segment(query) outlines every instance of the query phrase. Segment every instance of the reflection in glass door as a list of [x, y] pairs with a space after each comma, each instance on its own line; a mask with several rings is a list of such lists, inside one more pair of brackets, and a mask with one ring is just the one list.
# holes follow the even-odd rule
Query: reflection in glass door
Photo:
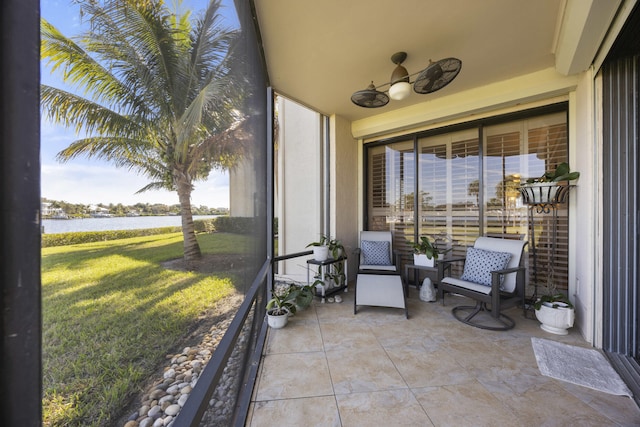
[[418, 183], [420, 199], [418, 236], [428, 236], [441, 249], [453, 248], [453, 256], [464, 255], [467, 246], [472, 244], [479, 234], [479, 195], [478, 191], [479, 159], [477, 129], [419, 139], [419, 174]]
[[[483, 158], [484, 164], [484, 234], [510, 238], [522, 238], [531, 240], [528, 227], [528, 208], [523, 203], [518, 189], [521, 181], [533, 177], [539, 177], [548, 171], [552, 171], [560, 163], [568, 160], [568, 147], [566, 117], [566, 113], [558, 113], [484, 128]], [[544, 286], [551, 281], [562, 291], [566, 292], [568, 284], [568, 208], [565, 204], [557, 206], [557, 217], [554, 224], [553, 215], [544, 213], [534, 208], [532, 213], [535, 241], [529, 240], [528, 278], [527, 283]], [[537, 263], [534, 265], [532, 248], [535, 244]], [[534, 292], [528, 287], [527, 296]]]
[[412, 140], [374, 147], [368, 150], [368, 192], [367, 196], [368, 208], [367, 230], [392, 230], [394, 237], [394, 249], [399, 250], [403, 253], [410, 251], [410, 246], [407, 240], [413, 241], [414, 218], [415, 170], [415, 158]]

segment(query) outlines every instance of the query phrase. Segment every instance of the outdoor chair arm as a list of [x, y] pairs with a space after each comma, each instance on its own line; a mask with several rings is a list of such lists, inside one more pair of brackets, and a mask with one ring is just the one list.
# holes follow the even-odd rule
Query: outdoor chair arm
[[360, 266], [360, 260], [361, 248], [358, 247], [353, 250], [353, 254], [354, 254], [357, 261], [356, 270], [357, 271], [359, 270]]
[[401, 264], [400, 259], [401, 261], [401, 252], [398, 250], [393, 250], [393, 258], [392, 263], [397, 267], [395, 268], [399, 270]]
[[455, 258], [450, 258], [438, 259], [438, 263], [449, 264], [456, 262], [465, 261], [466, 259], [466, 257], [457, 257]]
[[464, 262], [466, 259], [466, 257], [458, 257], [456, 258], [449, 258], [438, 260], [437, 265], [438, 272], [437, 273], [437, 279], [439, 283], [445, 276], [451, 276], [451, 268], [453, 263], [460, 262]]
[[520, 266], [517, 267], [509, 268], [510, 269], [496, 270], [491, 272], [491, 274], [495, 274], [504, 275], [511, 273], [516, 272], [520, 270], [524, 271], [526, 267]]

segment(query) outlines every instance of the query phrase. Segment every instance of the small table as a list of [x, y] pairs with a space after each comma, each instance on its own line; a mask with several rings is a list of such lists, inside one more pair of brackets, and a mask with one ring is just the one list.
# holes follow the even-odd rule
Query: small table
[[344, 284], [341, 286], [332, 288], [327, 290], [325, 286], [322, 286], [322, 290], [319, 296], [322, 298], [321, 302], [325, 304], [325, 296], [333, 294], [343, 289], [346, 293], [348, 290], [347, 286], [348, 278], [348, 273], [347, 269], [348, 265], [346, 261], [347, 257], [345, 256], [341, 256], [337, 258], [329, 258], [323, 261], [319, 261], [312, 259], [307, 260], [307, 284], [310, 285], [310, 266], [315, 265], [319, 266], [319, 271], [322, 281], [325, 282], [325, 273], [326, 269], [322, 266], [328, 266], [338, 262], [342, 262], [344, 267], [344, 273], [345, 277]]
[[405, 281], [407, 281], [407, 290], [408, 288], [409, 269], [414, 269], [414, 283], [417, 289], [419, 289], [422, 283], [419, 281], [420, 275], [420, 270], [435, 273], [436, 280], [433, 280], [434, 285], [437, 280], [438, 269], [437, 264], [433, 267], [430, 267], [421, 265], [409, 264], [405, 264]]

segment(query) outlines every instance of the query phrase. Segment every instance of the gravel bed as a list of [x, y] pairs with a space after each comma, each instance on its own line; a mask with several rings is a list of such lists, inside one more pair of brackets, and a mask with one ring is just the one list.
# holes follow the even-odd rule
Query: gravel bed
[[[242, 296], [233, 296], [225, 304], [225, 315], [205, 332], [197, 344], [185, 347], [178, 353], [166, 356], [168, 361], [161, 375], [143, 394], [139, 400], [139, 408], [128, 416], [123, 427], [170, 427], [194, 388], [202, 372], [229, 326], [243, 298]], [[223, 376], [209, 403], [209, 408], [205, 414], [201, 424], [208, 426], [227, 426], [233, 410], [239, 384], [238, 375], [242, 372], [244, 349], [247, 343], [247, 327], [251, 325], [249, 320], [224, 371]]]

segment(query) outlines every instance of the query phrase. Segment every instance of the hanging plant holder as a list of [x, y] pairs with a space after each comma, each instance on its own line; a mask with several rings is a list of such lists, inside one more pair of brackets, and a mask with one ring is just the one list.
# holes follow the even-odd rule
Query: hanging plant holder
[[539, 206], [539, 212], [548, 212], [548, 205], [561, 204], [566, 203], [570, 189], [576, 185], [562, 185], [551, 182], [544, 182], [542, 183], [530, 183], [521, 185], [520, 190], [523, 199], [523, 203], [527, 205], [534, 205]]

